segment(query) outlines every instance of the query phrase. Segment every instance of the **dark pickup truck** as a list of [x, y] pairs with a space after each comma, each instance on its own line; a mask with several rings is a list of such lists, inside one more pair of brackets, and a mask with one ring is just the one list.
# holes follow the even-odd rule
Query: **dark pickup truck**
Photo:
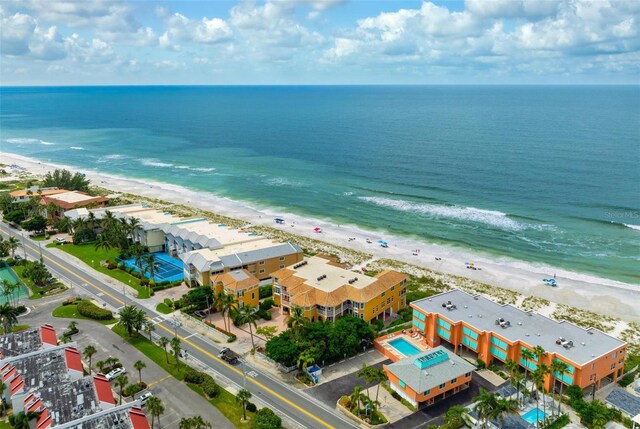
[[239, 359], [239, 356], [234, 352], [230, 349], [225, 347], [221, 351], [218, 356], [218, 357], [232, 365], [237, 363]]

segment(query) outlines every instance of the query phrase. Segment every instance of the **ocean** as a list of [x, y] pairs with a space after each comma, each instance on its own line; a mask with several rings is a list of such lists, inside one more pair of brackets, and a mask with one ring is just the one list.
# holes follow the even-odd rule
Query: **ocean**
[[640, 285], [640, 86], [303, 86], [299, 87], [66, 87], [0, 88], [0, 144], [3, 151], [99, 172], [171, 183], [248, 203], [255, 207], [292, 213], [471, 251], [494, 257], [550, 266]]

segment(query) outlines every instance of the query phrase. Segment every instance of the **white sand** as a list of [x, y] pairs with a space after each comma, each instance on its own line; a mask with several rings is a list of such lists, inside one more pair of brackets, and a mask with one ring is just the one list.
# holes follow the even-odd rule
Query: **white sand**
[[[555, 302], [589, 310], [630, 321], [640, 321], [640, 286], [530, 263], [503, 258], [495, 259], [443, 246], [423, 243], [413, 240], [399, 238], [361, 229], [352, 225], [336, 225], [326, 221], [304, 218], [288, 213], [259, 210], [247, 204], [171, 184], [134, 179], [82, 170], [94, 184], [113, 190], [181, 204], [244, 220], [255, 225], [265, 225], [371, 254], [376, 258], [393, 259], [428, 268], [435, 271], [466, 277], [485, 283], [510, 289], [523, 294], [537, 296]], [[5, 164], [16, 164], [36, 175], [42, 175], [54, 168], [64, 167], [72, 171], [81, 171], [73, 167], [43, 163], [33, 159], [0, 151], [0, 161]], [[554, 288], [543, 285], [541, 279], [551, 277], [555, 272], [559, 286]], [[471, 260], [482, 270], [469, 270], [464, 264]], [[272, 221], [276, 217], [284, 217], [286, 225], [277, 225]], [[390, 245], [386, 249], [377, 244], [378, 239], [385, 239]], [[314, 233], [314, 227], [322, 227], [322, 233]], [[421, 249], [417, 256], [413, 256], [413, 249]], [[367, 238], [371, 239], [371, 244], [366, 243]], [[352, 242], [348, 237], [356, 237]], [[435, 256], [443, 259], [436, 261]]]

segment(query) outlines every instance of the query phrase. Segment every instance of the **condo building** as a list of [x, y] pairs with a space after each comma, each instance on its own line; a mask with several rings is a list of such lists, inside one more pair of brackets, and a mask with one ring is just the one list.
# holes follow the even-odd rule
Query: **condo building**
[[[555, 359], [567, 364], [567, 372], [547, 375], [544, 386], [549, 390], [557, 384], [576, 385], [584, 388], [592, 386], [599, 389], [603, 379], [615, 381], [622, 375], [627, 343], [593, 328], [585, 329], [566, 321], [557, 321], [533, 312], [526, 312], [508, 304], [501, 305], [481, 296], [473, 296], [459, 290], [454, 290], [413, 302], [413, 326], [421, 332], [427, 345], [431, 347], [446, 345], [456, 352], [470, 352], [488, 365], [496, 361], [503, 362], [510, 360], [517, 362], [524, 368], [533, 371], [542, 363], [550, 366]], [[524, 350], [532, 350], [539, 345], [547, 352], [543, 356], [528, 359], [522, 355]]]
[[376, 320], [386, 320], [406, 306], [406, 284], [407, 275], [391, 270], [386, 270], [372, 277], [346, 269], [332, 260], [318, 256], [312, 256], [273, 273], [273, 297], [276, 306], [280, 306], [282, 312], [289, 313], [292, 307], [302, 307], [305, 315], [312, 321], [320, 320], [333, 321], [342, 315], [353, 315], [369, 322]]

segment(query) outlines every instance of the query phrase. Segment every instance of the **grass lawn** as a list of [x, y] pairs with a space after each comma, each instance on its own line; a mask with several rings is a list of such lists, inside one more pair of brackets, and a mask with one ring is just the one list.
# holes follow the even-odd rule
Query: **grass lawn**
[[172, 313], [173, 310], [167, 305], [164, 303], [159, 303], [156, 307], [156, 311], [157, 311], [163, 314], [168, 314]]
[[[184, 374], [189, 367], [182, 362], [177, 366], [168, 346], [169, 357], [169, 363], [167, 363], [167, 358], [163, 349], [150, 341], [145, 336], [141, 335], [135, 337], [129, 338], [124, 328], [116, 326], [112, 330], [122, 337], [174, 377], [182, 381], [184, 378]], [[235, 396], [221, 388], [221, 394], [217, 397], [208, 401], [214, 406], [238, 428], [250, 428], [250, 422], [241, 422], [242, 414], [242, 408], [235, 400]], [[188, 384], [189, 387], [206, 399], [206, 398], [199, 386]], [[247, 416], [253, 417], [254, 413], [247, 412]]]
[[[222, 414], [234, 424], [236, 428], [244, 428], [249, 429], [251, 426], [251, 421], [256, 414], [248, 411], [246, 413], [249, 421], [242, 421], [243, 414], [241, 404], [236, 401], [236, 397], [224, 389], [222, 389], [219, 395], [213, 399], [207, 399], [209, 403], [216, 407]], [[200, 387], [192, 384], [187, 384], [190, 388], [202, 396], [206, 398]]]
[[10, 429], [14, 428], [7, 422], [5, 421], [0, 421], [0, 429]]
[[25, 330], [30, 328], [30, 326], [25, 324], [18, 324], [20, 325], [15, 325], [11, 328], [11, 332], [17, 332]]
[[118, 249], [112, 249], [106, 250], [102, 248], [96, 249], [93, 243], [79, 245], [69, 244], [58, 245], [53, 242], [46, 247], [58, 248], [85, 262], [88, 266], [121, 282], [126, 285], [129, 285], [138, 292], [137, 298], [149, 298], [150, 294], [150, 289], [140, 286], [140, 279], [131, 275], [123, 270], [117, 269], [110, 270], [106, 267], [100, 265], [100, 261], [109, 260], [114, 262], [119, 252]]
[[78, 313], [77, 308], [77, 304], [69, 304], [71, 305], [61, 306], [57, 307], [52, 313], [53, 317], [64, 318], [81, 319], [86, 320], [90, 320], [106, 325], [114, 324], [117, 320], [114, 318], [110, 320], [97, 320], [86, 317]]
[[50, 296], [53, 294], [47, 294], [48, 291], [61, 287], [60, 293], [67, 289], [62, 283], [58, 282], [55, 284], [47, 286], [41, 288], [35, 285], [30, 279], [25, 277], [23, 274], [25, 267], [23, 266], [16, 265], [12, 267], [12, 268], [16, 274], [20, 277], [21, 281], [30, 289], [31, 293], [29, 297], [30, 300], [39, 299], [45, 296]]

